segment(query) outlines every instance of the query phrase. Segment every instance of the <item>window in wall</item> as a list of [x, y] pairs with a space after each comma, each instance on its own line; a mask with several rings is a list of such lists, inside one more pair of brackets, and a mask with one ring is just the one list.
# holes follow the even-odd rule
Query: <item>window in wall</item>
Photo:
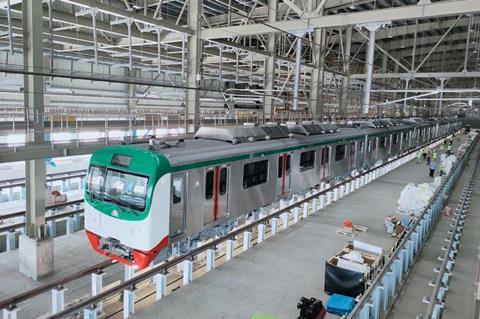
[[346, 147], [346, 145], [344, 144], [340, 145], [337, 145], [335, 151], [335, 161], [339, 161], [345, 159]]
[[363, 153], [364, 149], [364, 142], [362, 141], [360, 142], [359, 143], [359, 152], [362, 153]]
[[311, 151], [302, 152], [300, 158], [300, 171], [302, 172], [308, 170], [313, 169], [315, 164], [315, 151], [313, 150]]
[[258, 185], [266, 182], [268, 175], [268, 160], [264, 160], [250, 163], [244, 165], [243, 184], [244, 189]]

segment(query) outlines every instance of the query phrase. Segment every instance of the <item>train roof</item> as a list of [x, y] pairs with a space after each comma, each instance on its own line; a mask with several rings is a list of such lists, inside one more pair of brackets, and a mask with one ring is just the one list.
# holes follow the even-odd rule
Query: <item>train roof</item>
[[267, 140], [263, 139], [252, 142], [240, 142], [236, 144], [217, 139], [202, 138], [186, 140], [172, 147], [160, 148], [151, 152], [157, 152], [163, 155], [169, 160], [170, 164], [174, 171], [182, 170], [197, 166], [214, 165], [216, 160], [220, 159], [224, 160], [229, 159], [232, 161], [240, 159], [247, 159], [253, 157], [260, 157], [277, 153], [309, 148], [329, 143], [340, 143], [355, 139], [364, 135], [377, 136], [387, 133], [398, 132], [411, 129], [418, 125], [406, 125], [402, 126], [394, 126], [386, 128], [340, 128], [334, 133], [328, 134], [310, 135], [292, 134], [288, 137]]

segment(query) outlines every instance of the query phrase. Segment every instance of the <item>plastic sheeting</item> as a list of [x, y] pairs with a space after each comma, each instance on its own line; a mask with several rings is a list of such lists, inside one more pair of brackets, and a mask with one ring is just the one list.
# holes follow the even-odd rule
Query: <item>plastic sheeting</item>
[[457, 158], [455, 155], [451, 155], [449, 156], [441, 159], [440, 169], [444, 174], [448, 174], [451, 170], [452, 169], [454, 164], [457, 160]]
[[365, 291], [364, 273], [345, 269], [332, 265], [326, 262], [325, 267], [325, 274], [324, 291], [329, 294], [336, 293], [352, 297], [355, 297], [361, 294]]
[[402, 191], [399, 198], [397, 202], [397, 211], [402, 214], [412, 214], [419, 215], [427, 205], [429, 201], [441, 183], [441, 177], [436, 177], [432, 183], [423, 183], [416, 186], [415, 184], [411, 183], [407, 184]]

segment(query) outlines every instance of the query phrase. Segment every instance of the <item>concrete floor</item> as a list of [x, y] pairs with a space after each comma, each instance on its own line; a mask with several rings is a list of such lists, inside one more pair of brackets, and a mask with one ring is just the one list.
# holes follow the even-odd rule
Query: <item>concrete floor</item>
[[[478, 244], [480, 240], [480, 234], [478, 230], [480, 226], [480, 198], [478, 197], [480, 190], [478, 183], [480, 174], [478, 171], [474, 179], [478, 182], [475, 186], [463, 236], [454, 268], [443, 316], [445, 318], [472, 318], [474, 309], [474, 282], [476, 274], [476, 257], [478, 253]], [[423, 297], [431, 294], [433, 288], [427, 285], [434, 277], [433, 268], [440, 265], [438, 258], [441, 252], [441, 248], [444, 244], [452, 217], [442, 216], [432, 233], [404, 286], [391, 312], [388, 317], [393, 319], [414, 318], [419, 314], [423, 314], [426, 310], [426, 305], [422, 301]], [[447, 203], [453, 210], [456, 208], [465, 180], [468, 171], [465, 170]], [[469, 162], [472, 163], [474, 154]]]
[[380, 178], [356, 192], [283, 231], [240, 256], [167, 296], [159, 302], [155, 303], [150, 298], [138, 303], [135, 318], [250, 318], [257, 310], [273, 314], [281, 318], [294, 318], [298, 316], [297, 303], [302, 296], [321, 298], [324, 302], [329, 297], [323, 293], [325, 261], [344, 247], [351, 238], [336, 234], [336, 230], [341, 227], [344, 219], [348, 218], [357, 224], [368, 226], [368, 232], [360, 234], [355, 238], [390, 250], [394, 240], [386, 232], [383, 225], [385, 217], [395, 212], [397, 200], [401, 191], [407, 183], [431, 182], [426, 164], [418, 165], [413, 161]]

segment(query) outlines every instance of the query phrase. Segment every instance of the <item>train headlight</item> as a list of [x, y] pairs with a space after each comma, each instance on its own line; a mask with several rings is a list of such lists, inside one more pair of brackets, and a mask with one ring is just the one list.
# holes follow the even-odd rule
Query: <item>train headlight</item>
[[119, 215], [117, 210], [112, 210], [111, 215], [115, 217], [118, 217]]

